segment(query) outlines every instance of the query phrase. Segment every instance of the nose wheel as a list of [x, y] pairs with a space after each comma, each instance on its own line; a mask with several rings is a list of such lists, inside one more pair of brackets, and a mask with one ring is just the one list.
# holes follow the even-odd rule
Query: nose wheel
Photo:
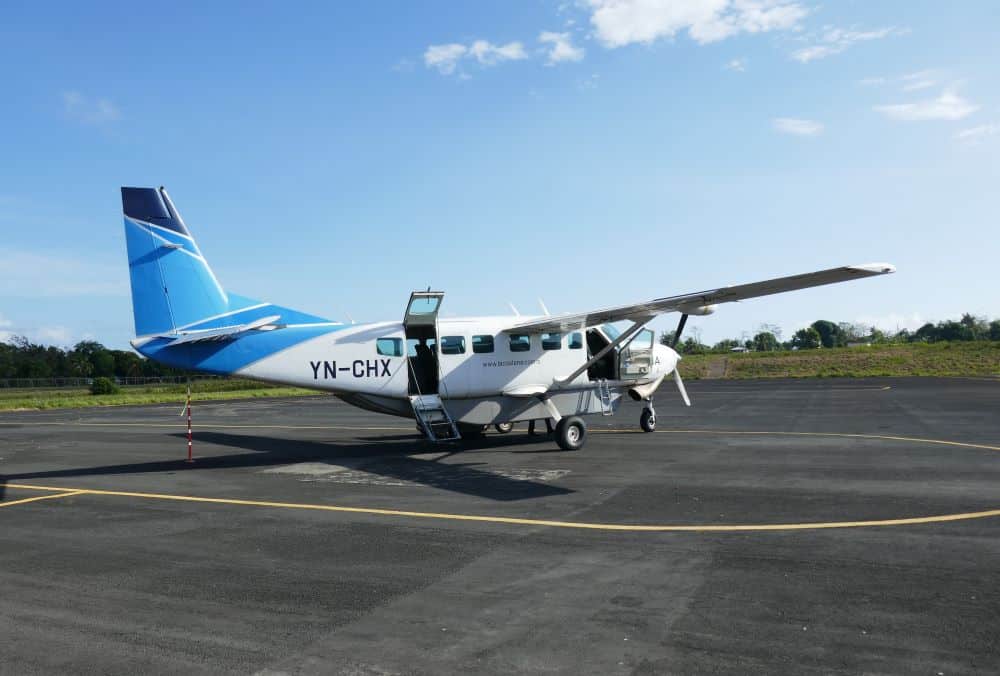
[[656, 417], [651, 400], [649, 400], [640, 417], [640, 427], [643, 431], [648, 433], [654, 431], [656, 426]]

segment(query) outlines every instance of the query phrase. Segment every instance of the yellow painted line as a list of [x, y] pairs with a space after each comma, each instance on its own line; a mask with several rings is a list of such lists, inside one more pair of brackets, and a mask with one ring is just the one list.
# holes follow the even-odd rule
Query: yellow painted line
[[[1000, 516], [1000, 509], [963, 513], [894, 519], [768, 524], [669, 525], [622, 524], [547, 520], [487, 515], [460, 514], [302, 503], [293, 503], [152, 493], [81, 488], [57, 495], [34, 498], [38, 500], [80, 494], [125, 497], [144, 499], [315, 511], [319, 511], [441, 520], [460, 521], [590, 530], [626, 532], [685, 532], [710, 533], [812, 530], [913, 525], [971, 520]], [[7, 484], [8, 488], [48, 491], [66, 491], [67, 487], [56, 487], [21, 484]]]
[[[87, 491], [79, 490], [70, 490], [72, 491], [51, 495], [47, 495], [31, 497], [12, 501], [0, 502], [0, 508], [33, 502], [43, 500], [48, 500], [68, 497], [85, 493]], [[11, 485], [8, 487], [15, 487], [17, 486]], [[66, 490], [64, 489], [55, 489], [58, 490]]]
[[[822, 437], [870, 439], [934, 444], [999, 451], [1000, 446], [943, 440], [890, 435], [854, 433], [775, 431], [757, 431], [706, 429], [664, 429], [655, 431], [661, 434], [700, 434]], [[377, 426], [297, 425], [208, 423], [200, 425], [194, 425], [195, 429], [258, 429], [379, 431], [415, 431], [414, 426]], [[0, 425], [110, 427], [149, 427], [183, 429], [186, 425], [179, 423], [140, 422], [71, 422], [67, 421], [55, 422], [50, 421], [25, 423], [0, 422]], [[641, 429], [633, 428], [595, 428], [588, 428], [589, 433], [610, 434], [621, 434], [644, 433]]]
[[[889, 435], [853, 433], [774, 431], [755, 431], [704, 429], [671, 429], [655, 431], [661, 434], [704, 434], [727, 435], [768, 436], [795, 436], [869, 439], [934, 444], [987, 450], [1000, 452], [1000, 446], [963, 442]], [[644, 433], [641, 429], [603, 428], [589, 428], [587, 433], [621, 434]]]

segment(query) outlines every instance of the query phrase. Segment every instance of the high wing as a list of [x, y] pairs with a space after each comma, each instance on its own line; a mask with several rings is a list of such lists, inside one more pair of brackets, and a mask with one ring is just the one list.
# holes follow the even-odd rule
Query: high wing
[[746, 284], [657, 299], [646, 302], [601, 309], [580, 313], [559, 315], [522, 322], [505, 329], [505, 333], [546, 333], [565, 332], [616, 321], [629, 320], [645, 322], [660, 314], [677, 311], [687, 314], [708, 314], [698, 311], [706, 306], [737, 301], [779, 293], [868, 277], [894, 273], [896, 267], [887, 263], [871, 263], [836, 268]]

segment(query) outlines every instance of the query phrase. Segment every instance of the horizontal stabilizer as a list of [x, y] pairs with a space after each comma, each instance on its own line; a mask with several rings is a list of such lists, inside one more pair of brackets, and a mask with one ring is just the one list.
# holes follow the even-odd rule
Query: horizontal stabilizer
[[245, 324], [233, 326], [193, 331], [184, 331], [173, 333], [163, 334], [157, 337], [172, 339], [169, 347], [183, 344], [203, 342], [219, 342], [234, 339], [248, 332], [258, 330], [272, 330], [279, 327], [275, 324], [280, 318], [280, 314], [261, 318]]

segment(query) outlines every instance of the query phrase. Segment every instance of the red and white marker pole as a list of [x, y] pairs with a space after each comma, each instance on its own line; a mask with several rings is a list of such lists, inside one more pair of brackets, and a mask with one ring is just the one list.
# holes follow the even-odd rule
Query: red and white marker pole
[[187, 401], [186, 405], [187, 421], [187, 463], [193, 463], [193, 437], [191, 411], [191, 389], [189, 383], [187, 390]]

